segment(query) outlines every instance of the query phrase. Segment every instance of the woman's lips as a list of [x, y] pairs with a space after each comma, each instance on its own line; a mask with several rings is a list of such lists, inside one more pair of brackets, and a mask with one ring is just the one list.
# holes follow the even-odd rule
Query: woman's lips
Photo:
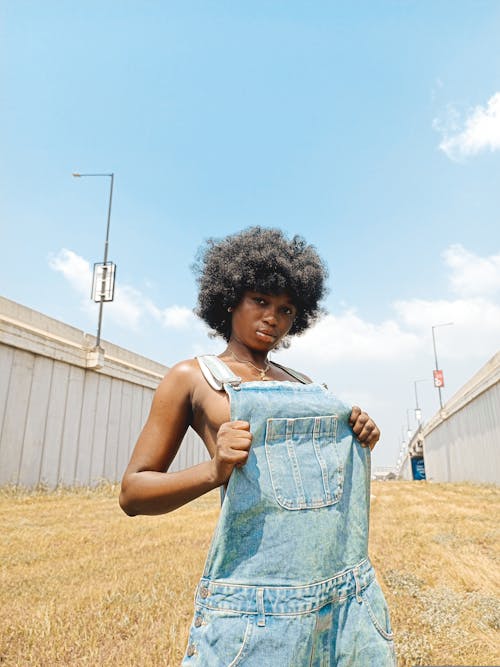
[[269, 332], [265, 331], [258, 330], [256, 333], [258, 337], [262, 338], [264, 340], [273, 342], [276, 338], [276, 336]]

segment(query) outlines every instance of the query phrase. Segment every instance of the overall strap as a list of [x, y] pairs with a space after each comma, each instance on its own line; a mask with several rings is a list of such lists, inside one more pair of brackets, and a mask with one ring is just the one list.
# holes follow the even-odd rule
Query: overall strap
[[272, 360], [272, 364], [283, 370], [290, 375], [303, 384], [309, 384], [311, 383], [309, 379], [299, 372], [292, 369], [288, 367], [282, 365]]
[[224, 385], [228, 384], [236, 388], [241, 384], [241, 378], [233, 373], [225, 363], [220, 358], [215, 355], [203, 355], [196, 358], [201, 370], [208, 383], [216, 390], [220, 391], [224, 390]]

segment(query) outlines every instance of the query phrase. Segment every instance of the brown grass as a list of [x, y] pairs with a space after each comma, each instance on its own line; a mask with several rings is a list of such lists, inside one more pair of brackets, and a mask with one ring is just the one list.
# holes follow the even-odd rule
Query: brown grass
[[[109, 485], [92, 490], [81, 489], [27, 492], [11, 489], [0, 489], [0, 665], [47, 666], [66, 665], [133, 666], [178, 665], [184, 651], [192, 610], [192, 599], [218, 513], [218, 494], [213, 493], [165, 517], [126, 517], [117, 506], [117, 488]], [[396, 633], [400, 667], [431, 664], [499, 665], [499, 581], [497, 529], [500, 489], [484, 486], [400, 482], [374, 483], [370, 552], [389, 603]]]

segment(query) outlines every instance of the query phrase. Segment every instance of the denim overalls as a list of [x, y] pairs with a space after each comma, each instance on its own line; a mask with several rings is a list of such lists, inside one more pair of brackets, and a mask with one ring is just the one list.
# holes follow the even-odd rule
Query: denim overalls
[[251, 667], [385, 667], [397, 665], [387, 606], [367, 554], [369, 510], [370, 450], [358, 444], [348, 423], [350, 409], [321, 385], [271, 381], [241, 382], [218, 357], [206, 356], [199, 360], [207, 380], [229, 393], [232, 420], [248, 420], [253, 438], [247, 464], [232, 472], [195, 601], [195, 613], [182, 666], [189, 667], [226, 667], [240, 665]]

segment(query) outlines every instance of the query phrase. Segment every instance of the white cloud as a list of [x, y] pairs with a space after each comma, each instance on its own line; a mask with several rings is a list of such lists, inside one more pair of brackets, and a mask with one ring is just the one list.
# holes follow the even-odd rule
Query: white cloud
[[499, 347], [500, 335], [500, 305], [489, 299], [478, 297], [451, 300], [421, 300], [417, 299], [397, 302], [395, 308], [402, 323], [420, 334], [426, 346], [431, 336], [431, 327], [452, 321], [452, 326], [446, 327], [446, 331], [440, 327], [436, 331], [442, 356], [457, 359], [461, 357], [472, 359], [479, 359], [484, 358], [485, 350], [491, 350], [491, 355]]
[[171, 307], [165, 308], [163, 312], [163, 322], [165, 327], [168, 328], [182, 329], [192, 324], [195, 317], [191, 309], [181, 306], [175, 305]]
[[290, 351], [284, 354], [295, 363], [307, 356], [308, 362], [323, 367], [340, 363], [357, 364], [377, 363], [400, 364], [429, 348], [432, 326], [448, 322], [454, 323], [446, 333], [439, 333], [443, 355], [454, 357], [465, 353], [472, 357], [482, 357], [483, 348], [494, 349], [500, 338], [500, 305], [493, 298], [500, 290], [500, 255], [481, 257], [468, 251], [459, 244], [449, 246], [441, 255], [448, 270], [451, 288], [459, 298], [426, 300], [417, 298], [397, 301], [392, 304], [394, 316], [378, 322], [369, 321], [343, 304], [341, 313], [326, 315], [317, 325], [295, 340]]
[[142, 293], [130, 286], [116, 284], [114, 300], [106, 305], [110, 318], [117, 324], [121, 326], [133, 329], [138, 330], [143, 322], [144, 309]]
[[146, 310], [166, 328], [177, 329], [184, 329], [191, 326], [195, 326], [199, 321], [194, 314], [192, 310], [184, 306], [175, 305], [161, 309], [157, 307], [154, 303], [149, 300], [146, 303]]
[[63, 274], [73, 288], [81, 295], [85, 294], [90, 298], [91, 287], [92, 283], [92, 271], [89, 262], [72, 251], [64, 248], [55, 255], [49, 256], [49, 266], [54, 270]]
[[[124, 328], [138, 330], [143, 326], [147, 317], [152, 316], [166, 329], [186, 329], [195, 324], [196, 318], [189, 308], [176, 305], [161, 309], [143, 295], [141, 291], [129, 285], [117, 283], [114, 301], [106, 304], [107, 316], [116, 324]], [[81, 309], [87, 312], [94, 312], [94, 305], [90, 300], [90, 296], [92, 280], [92, 270], [89, 262], [69, 249], [61, 249], [58, 253], [49, 257], [49, 264], [52, 269], [61, 273], [71, 286], [82, 298]]]
[[460, 128], [457, 119], [457, 114], [453, 107], [449, 109], [448, 120], [444, 125], [439, 119], [434, 120], [433, 126], [443, 134], [443, 138], [438, 147], [451, 159], [460, 159], [475, 155], [486, 150], [495, 151], [500, 149], [500, 92], [496, 92], [488, 101], [486, 107], [479, 105], [472, 109]]
[[468, 251], [460, 245], [456, 244], [449, 247], [441, 254], [446, 264], [451, 270], [450, 281], [452, 289], [458, 294], [465, 297], [478, 296], [491, 296], [500, 290], [500, 254], [487, 257], [480, 257]]
[[448, 327], [446, 332], [438, 332], [442, 357], [455, 358], [465, 355], [469, 358], [483, 358], [485, 349], [495, 350], [500, 340], [500, 305], [486, 298], [474, 297], [452, 300], [432, 300], [414, 299], [394, 302], [395, 317], [375, 324], [348, 310], [336, 315], [327, 315], [318, 324], [294, 341], [290, 350], [281, 354], [299, 367], [313, 366], [324, 371], [329, 367], [333, 368], [338, 365], [365, 366], [382, 363], [388, 368], [408, 363], [410, 359], [417, 358], [423, 353], [427, 354], [431, 349], [432, 326], [452, 322], [453, 326]]
[[357, 362], [393, 360], [403, 359], [417, 348], [419, 343], [418, 336], [411, 332], [402, 330], [400, 326], [395, 320], [389, 319], [377, 324], [362, 319], [352, 310], [346, 310], [339, 315], [327, 315], [314, 327], [293, 342], [293, 350], [297, 353], [307, 352], [308, 356], [326, 363], [354, 360]]

